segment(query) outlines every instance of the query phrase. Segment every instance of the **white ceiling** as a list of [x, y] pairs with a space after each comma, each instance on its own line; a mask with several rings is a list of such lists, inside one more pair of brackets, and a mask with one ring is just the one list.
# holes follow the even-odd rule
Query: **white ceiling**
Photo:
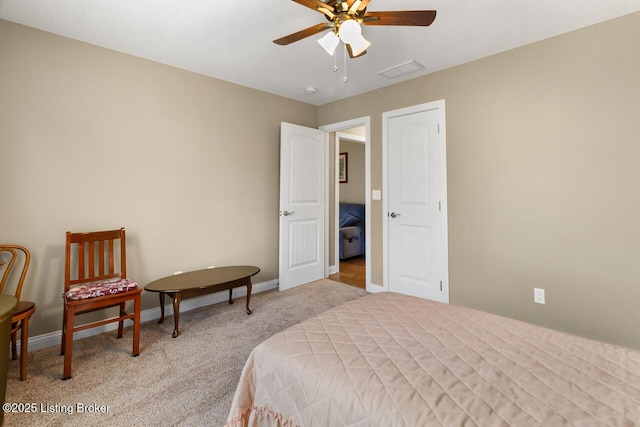
[[[463, 63], [640, 10], [640, 0], [371, 0], [369, 11], [398, 10], [437, 10], [437, 16], [431, 27], [391, 27], [371, 26], [363, 28], [363, 34], [372, 44], [364, 57], [347, 60], [348, 83], [342, 83], [343, 67], [342, 49], [338, 50], [338, 72], [333, 71], [333, 59], [315, 42], [322, 34], [285, 46], [275, 45], [272, 40], [325, 21], [322, 14], [288, 0], [0, 0], [0, 18], [93, 44], [316, 105], [320, 105]], [[413, 59], [424, 65], [425, 69], [390, 80], [380, 76], [376, 72]], [[315, 95], [305, 94], [305, 88], [311, 86], [319, 89]]]

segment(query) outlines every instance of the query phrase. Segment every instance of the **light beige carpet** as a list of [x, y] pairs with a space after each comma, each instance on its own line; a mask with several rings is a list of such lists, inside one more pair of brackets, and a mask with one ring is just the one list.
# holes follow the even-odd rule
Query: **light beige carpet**
[[[222, 303], [184, 313], [180, 317], [180, 337], [172, 339], [173, 317], [167, 318], [162, 326], [153, 321], [141, 325], [141, 355], [136, 358], [131, 357], [131, 329], [126, 329], [124, 339], [117, 339], [114, 331], [74, 342], [73, 379], [61, 381], [63, 359], [57, 346], [29, 353], [28, 378], [24, 383], [18, 380], [19, 361], [9, 361], [6, 402], [34, 403], [35, 413], [6, 413], [4, 426], [84, 426], [88, 425], [123, 426], [219, 426], [224, 424], [243, 365], [252, 349], [258, 344], [275, 333], [332, 307], [364, 295], [364, 290], [328, 280], [322, 280], [283, 292], [275, 290], [253, 295], [251, 301], [252, 315], [247, 316], [244, 310], [244, 298], [238, 298], [233, 305]], [[78, 413], [83, 406], [86, 412]]]

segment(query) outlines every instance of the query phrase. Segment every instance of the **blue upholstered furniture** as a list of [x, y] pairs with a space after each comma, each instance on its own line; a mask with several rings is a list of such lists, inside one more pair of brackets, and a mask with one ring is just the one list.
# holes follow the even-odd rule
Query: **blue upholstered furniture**
[[363, 204], [341, 203], [339, 205], [339, 255], [340, 259], [345, 259], [365, 254], [365, 207]]

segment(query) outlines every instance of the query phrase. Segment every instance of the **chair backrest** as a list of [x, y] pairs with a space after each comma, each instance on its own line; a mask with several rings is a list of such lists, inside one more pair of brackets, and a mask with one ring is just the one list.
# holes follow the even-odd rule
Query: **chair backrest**
[[6, 244], [0, 244], [0, 271], [3, 271], [0, 286], [0, 293], [4, 292], [5, 286], [13, 275], [14, 265], [17, 261], [16, 268], [17, 268], [21, 265], [22, 267], [19, 278], [16, 285], [14, 295], [19, 300], [26, 275], [30, 264], [31, 256], [29, 251], [24, 247], [18, 245]]
[[125, 227], [120, 228], [122, 229], [102, 231], [76, 233], [66, 232], [65, 286], [65, 293], [73, 286], [87, 283], [107, 280], [113, 278], [126, 278], [126, 248]]

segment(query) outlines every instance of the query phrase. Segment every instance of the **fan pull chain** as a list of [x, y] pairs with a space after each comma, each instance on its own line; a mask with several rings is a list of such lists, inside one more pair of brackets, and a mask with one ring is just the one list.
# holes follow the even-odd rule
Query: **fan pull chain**
[[333, 68], [333, 72], [337, 72], [338, 71], [337, 62], [337, 55], [335, 51], [334, 52], [332, 56], [333, 56], [333, 63], [334, 61]]
[[348, 81], [347, 72], [347, 47], [345, 43], [344, 45], [344, 53], [343, 60], [344, 58], [343, 72], [344, 70], [343, 79], [343, 83], [345, 83], [345, 85]]

